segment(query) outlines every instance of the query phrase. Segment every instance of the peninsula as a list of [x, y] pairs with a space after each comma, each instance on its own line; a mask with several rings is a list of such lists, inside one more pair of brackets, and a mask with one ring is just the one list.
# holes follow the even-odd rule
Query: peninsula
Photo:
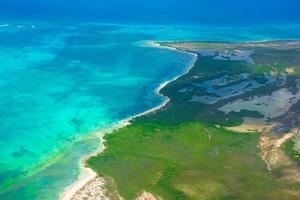
[[[299, 132], [300, 112], [300, 41], [269, 41], [267, 42], [233, 43], [207, 42], [164, 42], [156, 43], [161, 46], [175, 48], [180, 51], [187, 51], [198, 55], [198, 59], [190, 70], [186, 74], [169, 83], [160, 90], [161, 94], [170, 99], [163, 107], [158, 110], [132, 119], [129, 125], [105, 136], [105, 151], [98, 155], [92, 157], [87, 161], [87, 165], [94, 170], [105, 183], [103, 187], [107, 199], [227, 199], [300, 199], [300, 193], [300, 136]], [[97, 195], [97, 188], [89, 190], [89, 185], [82, 189], [88, 193], [81, 193], [83, 198], [92, 199]]]

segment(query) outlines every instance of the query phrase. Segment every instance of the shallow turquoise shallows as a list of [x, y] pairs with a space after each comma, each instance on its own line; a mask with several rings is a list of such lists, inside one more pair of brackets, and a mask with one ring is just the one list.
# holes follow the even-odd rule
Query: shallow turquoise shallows
[[98, 149], [101, 142], [90, 136], [95, 132], [108, 127], [121, 120], [149, 109], [162, 103], [164, 99], [153, 92], [163, 82], [183, 73], [192, 62], [192, 55], [186, 53], [150, 46], [148, 41], [161, 40], [215, 40], [240, 41], [274, 39], [293, 39], [300, 38], [300, 26], [295, 25], [285, 26], [243, 27], [221, 27], [187, 26], [152, 26], [97, 24], [67, 24], [37, 21], [2, 21], [0, 25], [0, 174], [0, 199], [32, 199], [57, 199], [60, 193], [77, 179], [79, 174], [79, 162], [82, 157]]

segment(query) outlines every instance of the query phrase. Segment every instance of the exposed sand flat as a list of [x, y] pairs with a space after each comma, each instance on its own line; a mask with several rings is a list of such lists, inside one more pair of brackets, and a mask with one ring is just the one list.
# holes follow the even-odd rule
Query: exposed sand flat
[[300, 100], [300, 91], [299, 87], [298, 90], [296, 94], [294, 94], [286, 88], [283, 88], [279, 90], [274, 92], [270, 95], [264, 96], [256, 96], [250, 99], [246, 100], [241, 100], [241, 99], [228, 104], [218, 109], [226, 113], [235, 112], [239, 112], [244, 109], [246, 108], [251, 111], [256, 111], [264, 115], [265, 118], [275, 118], [282, 115], [288, 111], [292, 106]]
[[242, 125], [234, 127], [224, 127], [227, 129], [236, 132], [246, 133], [261, 132], [265, 129], [270, 129], [272, 125], [266, 123], [264, 119], [253, 118], [249, 117], [243, 117], [244, 121]]
[[242, 125], [234, 127], [226, 127], [227, 129], [238, 132], [262, 132], [266, 129], [272, 128], [275, 124], [271, 124], [266, 123], [266, 120], [278, 117], [288, 112], [292, 106], [300, 100], [300, 90], [298, 85], [298, 91], [294, 94], [286, 88], [283, 88], [274, 92], [270, 95], [264, 96], [255, 96], [247, 100], [237, 100], [231, 103], [225, 105], [218, 109], [226, 113], [235, 112], [240, 112], [245, 108], [250, 111], [254, 111], [258, 112], [264, 116], [264, 118], [260, 118], [243, 117], [244, 121]]
[[152, 194], [148, 192], [146, 192], [144, 191], [141, 195], [136, 198], [135, 200], [161, 200], [161, 198], [153, 195], [154, 194]]

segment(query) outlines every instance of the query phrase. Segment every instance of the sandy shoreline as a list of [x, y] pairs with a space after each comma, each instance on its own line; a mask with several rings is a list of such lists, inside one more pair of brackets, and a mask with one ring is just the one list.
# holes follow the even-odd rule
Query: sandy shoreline
[[118, 123], [107, 129], [102, 130], [93, 134], [94, 136], [95, 134], [97, 139], [98, 138], [102, 140], [102, 142], [100, 147], [101, 148], [91, 154], [88, 155], [83, 157], [80, 162], [80, 170], [81, 168], [80, 174], [77, 181], [73, 184], [72, 185], [67, 187], [61, 195], [60, 193], [60, 199], [63, 200], [69, 200], [73, 199], [77, 192], [90, 183], [93, 179], [97, 178], [97, 173], [92, 170], [92, 169], [87, 167], [85, 163], [90, 157], [95, 156], [102, 153], [105, 149], [105, 145], [102, 144], [106, 141], [103, 138], [105, 134], [107, 134], [112, 133], [112, 132], [121, 128], [125, 127], [130, 124], [128, 120], [122, 120], [122, 121]]
[[[60, 200], [72, 200], [79, 199], [83, 191], [90, 192], [88, 188], [94, 186], [95, 182], [99, 182], [97, 173], [91, 169], [87, 167], [85, 163], [90, 157], [98, 155], [104, 152], [105, 148], [104, 142], [105, 142], [103, 138], [105, 134], [112, 133], [114, 131], [127, 126], [130, 125], [130, 121], [136, 118], [156, 111], [162, 108], [167, 105], [170, 100], [169, 98], [161, 94], [160, 93], [161, 89], [171, 82], [175, 81], [182, 76], [186, 74], [193, 68], [195, 63], [198, 59], [198, 55], [196, 53], [188, 52], [171, 47], [165, 46], [161, 46], [158, 42], [152, 41], [148, 41], [143, 44], [149, 47], [162, 48], [168, 49], [170, 50], [184, 52], [193, 55], [193, 58], [183, 73], [177, 76], [170, 80], [166, 81], [162, 83], [155, 89], [155, 93], [160, 96], [163, 96], [165, 99], [163, 103], [153, 108], [124, 120], [123, 120], [109, 128], [99, 131], [94, 134], [102, 140], [100, 150], [99, 149], [95, 152], [91, 154], [86, 156], [81, 160], [80, 165], [81, 171], [77, 181], [72, 185], [65, 188], [64, 192], [60, 194]], [[102, 195], [105, 194], [105, 191], [99, 191]], [[101, 190], [100, 186], [98, 190]], [[105, 184], [103, 181], [103, 185]], [[101, 180], [104, 181], [104, 179]]]

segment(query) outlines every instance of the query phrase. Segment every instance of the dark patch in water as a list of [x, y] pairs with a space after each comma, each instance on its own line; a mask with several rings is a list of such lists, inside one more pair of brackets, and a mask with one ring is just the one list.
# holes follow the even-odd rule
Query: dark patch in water
[[82, 120], [75, 117], [71, 119], [71, 123], [73, 123], [75, 127], [77, 132], [80, 132], [81, 128], [85, 122]]
[[12, 152], [12, 156], [17, 157], [21, 157], [25, 155], [26, 154], [30, 153], [31, 152], [26, 149], [27, 148], [22, 147], [20, 151], [17, 151], [13, 153]]

